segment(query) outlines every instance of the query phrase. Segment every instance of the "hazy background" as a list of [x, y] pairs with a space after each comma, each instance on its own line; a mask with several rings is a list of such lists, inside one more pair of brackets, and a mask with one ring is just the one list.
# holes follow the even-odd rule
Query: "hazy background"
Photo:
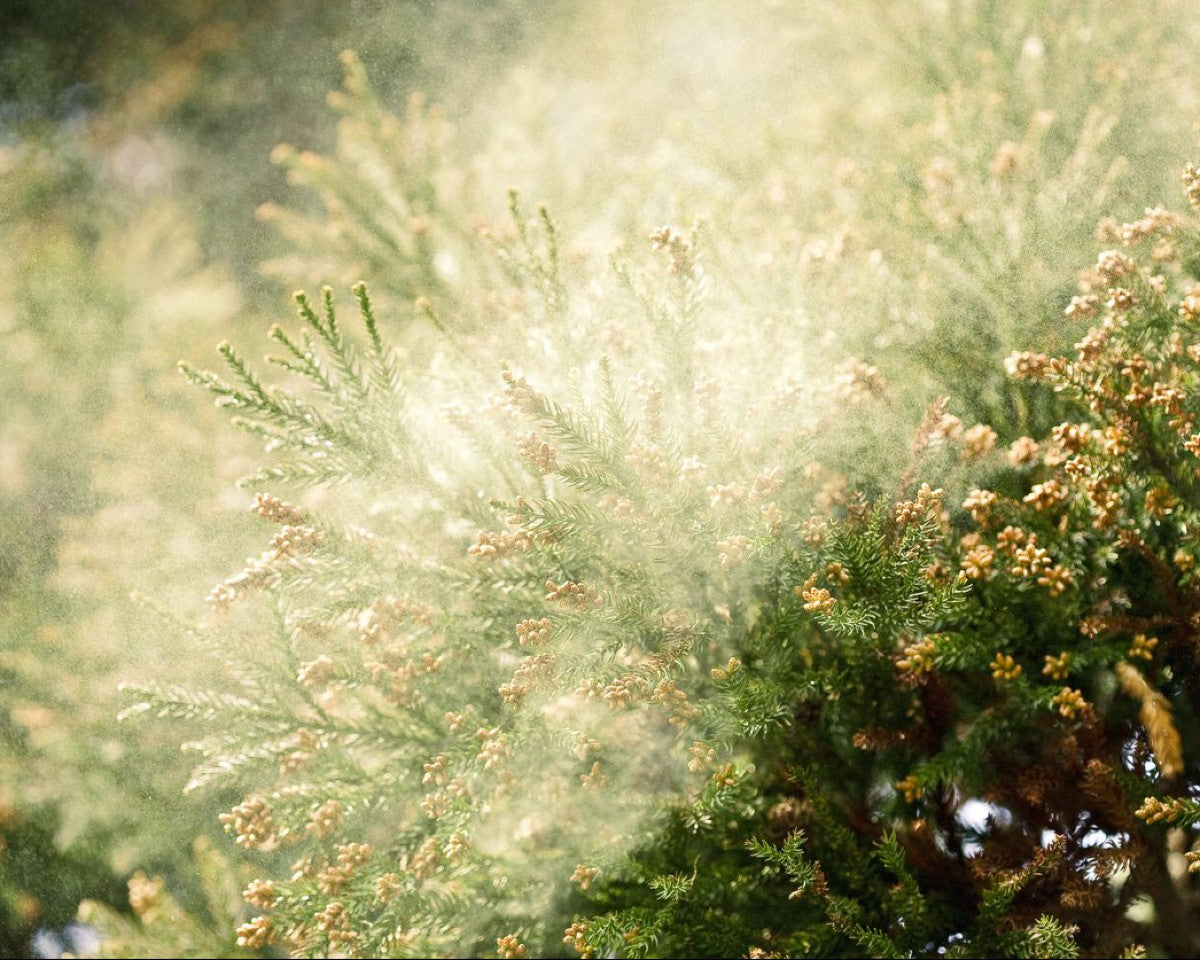
[[[597, 256], [662, 224], [703, 222], [733, 252], [723, 269], [756, 288], [765, 309], [751, 322], [808, 324], [812, 365], [865, 356], [898, 385], [894, 431], [901, 435], [923, 403], [952, 386], [964, 415], [993, 422], [1005, 440], [1039, 425], [1039, 398], [1004, 383], [999, 360], [1012, 349], [1057, 349], [1078, 332], [1060, 316], [1078, 272], [1094, 258], [1096, 219], [1107, 213], [1129, 220], [1151, 202], [1176, 202], [1178, 168], [1196, 152], [1196, 29], [1189, 3], [1167, 0], [1129, 5], [1096, 1], [624, 2], [220, 0], [0, 0], [0, 955], [55, 954], [83, 899], [128, 912], [126, 882], [139, 871], [162, 877], [213, 945], [232, 943], [220, 904], [204, 896], [192, 842], [207, 835], [230, 857], [214, 817], [238, 797], [182, 794], [188, 767], [172, 728], [118, 725], [119, 680], [148, 675], [194, 679], [189, 651], [153, 632], [127, 598], [135, 588], [185, 613], [202, 611], [205, 593], [260, 546], [233, 480], [249, 468], [254, 452], [175, 372], [177, 358], [204, 364], [223, 337], [261, 353], [263, 328], [288, 312], [286, 294], [297, 285], [371, 280], [394, 332], [412, 302], [398, 262], [347, 240], [338, 190], [270, 160], [277, 143], [340, 157], [351, 168], [370, 127], [341, 120], [326, 96], [342, 84], [341, 50], [357, 51], [383, 108], [402, 115], [416, 90], [439, 104], [448, 132], [434, 175], [452, 184], [468, 220], [502, 211], [507, 184], [550, 204], [576, 257]], [[841, 453], [850, 469], [879, 470], [851, 435]]]

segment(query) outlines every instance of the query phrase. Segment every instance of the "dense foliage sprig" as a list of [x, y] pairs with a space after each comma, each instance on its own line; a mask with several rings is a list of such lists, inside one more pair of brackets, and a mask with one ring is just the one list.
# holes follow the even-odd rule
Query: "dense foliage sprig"
[[[557, 914], [575, 914], [563, 942], [586, 955], [911, 955], [1010, 956], [1110, 955], [1138, 938], [1184, 955], [1196, 935], [1187, 919], [1193, 886], [1172, 865], [1186, 843], [1154, 822], [1195, 820], [1186, 788], [1195, 717], [1193, 674], [1196, 415], [1190, 398], [1200, 356], [1189, 340], [1197, 296], [1187, 277], [1199, 232], [1190, 218], [1157, 210], [1115, 232], [1129, 248], [1154, 244], [1148, 267], [1124, 252], [1104, 252], [1067, 311], [1099, 319], [1071, 359], [1015, 354], [1011, 374], [1045, 379], [1081, 412], [1040, 439], [1019, 437], [1003, 455], [989, 426], [963, 430], [940, 402], [925, 417], [903, 482], [931, 467], [930, 453], [949, 444], [991, 479], [951, 511], [931, 485], [880, 500], [820, 484], [786, 429], [750, 449], [680, 377], [621, 379], [608, 359], [597, 365], [590, 395], [563, 404], [505, 365], [491, 438], [457, 410], [450, 417], [486, 456], [452, 477], [418, 416], [379, 332], [365, 289], [355, 291], [369, 346], [353, 347], [326, 290], [322, 317], [298, 294], [301, 318], [323, 345], [274, 332], [319, 403], [264, 384], [228, 346], [220, 348], [233, 379], [187, 371], [287, 458], [249, 481], [384, 483], [391, 503], [371, 530], [260, 492], [254, 511], [279, 527], [268, 551], [212, 594], [218, 609], [258, 590], [273, 613], [273, 628], [251, 627], [253, 656], [232, 656], [230, 688], [212, 693], [153, 688], [140, 709], [219, 720], [194, 782], [231, 777], [253, 789], [224, 822], [241, 845], [298, 855], [290, 877], [254, 882], [246, 898], [264, 912], [240, 929], [241, 943], [257, 947], [282, 938], [300, 955], [553, 950]], [[706, 289], [692, 244], [667, 230], [653, 239], [668, 256], [672, 283]], [[851, 396], [870, 403], [869, 372], [850, 370]], [[1147, 921], [1129, 908], [1142, 897], [1155, 905]], [[487, 480], [507, 493], [492, 500], [479, 492]], [[767, 450], [780, 462], [747, 470]]]

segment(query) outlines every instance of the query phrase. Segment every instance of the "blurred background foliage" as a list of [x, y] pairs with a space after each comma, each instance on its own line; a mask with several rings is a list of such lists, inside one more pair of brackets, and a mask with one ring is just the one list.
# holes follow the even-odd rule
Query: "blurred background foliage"
[[0, 18], [0, 956], [87, 949], [97, 928], [114, 956], [235, 956], [228, 919], [240, 909], [221, 886], [242, 875], [204, 844], [232, 797], [182, 795], [189, 765], [169, 727], [118, 725], [120, 680], [152, 673], [196, 680], [187, 648], [154, 632], [127, 597], [136, 588], [182, 611], [199, 611], [205, 592], [254, 548], [246, 497], [232, 488], [253, 452], [181, 383], [174, 360], [204, 361], [219, 338], [250, 344], [295, 285], [369, 281], [386, 324], [410, 330], [411, 357], [419, 359], [423, 312], [480, 323], [521, 308], [490, 299], [488, 226], [504, 221], [507, 185], [555, 210], [572, 264], [602, 261], [664, 223], [702, 226], [709, 271], [773, 309], [760, 323], [811, 330], [811, 354], [795, 361], [814, 376], [852, 355], [879, 366], [896, 416], [830, 439], [823, 454], [840, 468], [886, 479], [923, 405], [951, 392], [959, 415], [992, 423], [1005, 441], [1052, 424], [1054, 398], [1004, 381], [1001, 359], [1014, 349], [1061, 350], [1080, 330], [1062, 316], [1103, 214], [1128, 219], [1175, 192], [1172, 176], [1195, 151], [1197, 24], [1186, 0], [927, 0], [736, 4], [722, 0], [580, 4], [510, 0], [179, 0], [5, 0]]

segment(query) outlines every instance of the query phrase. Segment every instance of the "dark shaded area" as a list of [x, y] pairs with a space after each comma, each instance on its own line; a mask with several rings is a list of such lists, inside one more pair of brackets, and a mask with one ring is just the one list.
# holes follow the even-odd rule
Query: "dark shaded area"
[[29, 940], [38, 929], [61, 929], [73, 921], [79, 901], [86, 897], [115, 903], [124, 899], [124, 884], [110, 873], [106, 859], [105, 838], [95, 838], [61, 849], [54, 837], [59, 826], [57, 812], [49, 807], [28, 811], [23, 815], [9, 814], [0, 820], [0, 848], [5, 852], [0, 861], [0, 957], [29, 957]]

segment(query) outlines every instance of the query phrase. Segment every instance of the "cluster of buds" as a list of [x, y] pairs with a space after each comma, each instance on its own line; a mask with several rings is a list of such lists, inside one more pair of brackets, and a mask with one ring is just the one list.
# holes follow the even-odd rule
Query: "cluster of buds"
[[692, 276], [695, 269], [694, 251], [691, 245], [669, 226], [663, 226], [650, 235], [650, 239], [654, 249], [667, 252], [671, 259], [671, 273], [678, 276]]
[[1066, 451], [1072, 453], [1079, 453], [1093, 440], [1093, 431], [1089, 424], [1079, 424], [1068, 422], [1064, 422], [1055, 426], [1052, 430], [1052, 436], [1056, 444]]
[[318, 865], [312, 856], [306, 856], [300, 858], [293, 863], [290, 868], [290, 878], [292, 882], [298, 882], [311, 880], [315, 877], [318, 870]]
[[856, 358], [851, 358], [838, 367], [833, 385], [835, 395], [851, 403], [859, 403], [881, 396], [885, 389], [885, 384], [877, 368]]
[[533, 433], [525, 433], [518, 439], [518, 449], [521, 456], [527, 460], [543, 475], [552, 473], [556, 466], [556, 452], [549, 444], [541, 440]]
[[545, 583], [546, 594], [544, 599], [548, 602], [558, 602], [568, 607], [572, 607], [582, 612], [601, 605], [601, 601], [598, 591], [592, 586], [569, 580], [556, 584], [548, 579]]
[[1075, 583], [1074, 576], [1070, 570], [1060, 564], [1051, 567], [1038, 576], [1036, 580], [1037, 584], [1047, 589], [1051, 597], [1059, 596]]
[[1039, 444], [1032, 437], [1024, 436], [1018, 438], [1010, 445], [1007, 456], [1010, 464], [1015, 467], [1024, 467], [1032, 465], [1037, 461], [1040, 451]]
[[716, 749], [701, 741], [694, 741], [689, 751], [688, 771], [699, 772], [708, 768], [715, 762], [717, 755]]
[[801, 537], [809, 546], [818, 547], [824, 543], [829, 524], [821, 518], [813, 516], [801, 526]]
[[552, 631], [552, 623], [547, 617], [538, 619], [526, 619], [517, 624], [515, 629], [520, 645], [535, 647], [545, 645], [551, 639]]
[[826, 565], [824, 576], [830, 582], [841, 585], [849, 584], [851, 578], [850, 574], [842, 563], [837, 561], [832, 561]]
[[1020, 578], [1036, 578], [1052, 566], [1052, 562], [1047, 551], [1037, 545], [1036, 535], [1031, 534], [1024, 545], [1015, 548], [1012, 555], [1014, 563], [1012, 570], [1013, 576]]
[[496, 939], [497, 956], [504, 960], [521, 960], [527, 956], [527, 948], [516, 935], [510, 934]]
[[601, 872], [598, 867], [582, 865], [577, 865], [569, 879], [569, 882], [578, 884], [581, 890], [588, 890], [594, 880], [598, 878]]
[[960, 438], [963, 433], [962, 421], [956, 416], [942, 409], [936, 417], [927, 418], [921, 432], [924, 444], [929, 447], [937, 447]]
[[1175, 231], [1183, 222], [1181, 217], [1159, 206], [1145, 209], [1144, 216], [1139, 220], [1123, 224], [1120, 229], [1121, 239], [1125, 246], [1136, 246], [1151, 238], [1164, 237]]
[[657, 681], [649, 697], [652, 702], [661, 704], [668, 708], [671, 714], [668, 719], [668, 723], [677, 728], [684, 728], [699, 716], [701, 712], [688, 698], [686, 693], [678, 687], [675, 681], [667, 679]]
[[632, 444], [625, 458], [626, 462], [632, 466], [646, 478], [656, 481], [663, 479], [667, 474], [668, 461], [660, 449], [654, 445], [639, 442]]
[[805, 611], [828, 615], [834, 610], [837, 602], [829, 590], [816, 585], [817, 579], [814, 574], [801, 586], [795, 588], [796, 595], [803, 600], [803, 607]]
[[262, 949], [274, 942], [274, 931], [272, 921], [268, 917], [259, 915], [237, 927], [236, 932], [236, 940], [237, 946], [247, 949], [256, 950]]
[[481, 727], [476, 732], [476, 737], [481, 743], [478, 759], [482, 761], [485, 769], [492, 770], [502, 765], [512, 753], [507, 736], [497, 728], [487, 728]]
[[1136, 265], [1128, 255], [1120, 251], [1108, 250], [1099, 254], [1095, 268], [1095, 272], [1099, 278], [1111, 287], [1117, 285], [1126, 278], [1136, 275], [1137, 271]]
[[1148, 797], [1134, 813], [1137, 817], [1151, 823], [1176, 820], [1182, 810], [1182, 802], [1175, 798], [1164, 800], [1154, 797]]
[[373, 850], [370, 844], [352, 842], [339, 845], [337, 849], [337, 861], [339, 865], [355, 869], [365, 865], [372, 855]]
[[734, 763], [726, 763], [719, 767], [713, 774], [710, 781], [719, 788], [728, 788], [736, 786], [742, 778]]
[[226, 607], [241, 594], [272, 585], [277, 577], [276, 567], [282, 563], [292, 563], [325, 544], [325, 534], [307, 523], [308, 514], [306, 510], [270, 495], [259, 493], [251, 509], [255, 514], [282, 525], [282, 529], [272, 537], [269, 548], [257, 558], [248, 558], [243, 569], [212, 589], [207, 598], [208, 602], [219, 608]]
[[357, 616], [357, 627], [360, 639], [369, 646], [377, 645], [392, 637], [408, 622], [423, 627], [432, 623], [437, 611], [427, 603], [387, 595], [376, 599]]
[[273, 565], [276, 559], [274, 551], [268, 550], [258, 558], [249, 558], [244, 568], [213, 588], [206, 598], [209, 603], [218, 608], [227, 607], [240, 595], [255, 589], [268, 587], [275, 582], [277, 575]]
[[748, 557], [753, 547], [753, 540], [749, 537], [742, 535], [735, 535], [721, 540], [716, 544], [719, 554], [721, 567], [726, 568], [736, 565]]
[[1112, 487], [1112, 479], [1103, 477], [1089, 477], [1084, 484], [1092, 517], [1092, 526], [1098, 530], [1106, 530], [1115, 526], [1120, 518], [1123, 504], [1120, 493]]
[[320, 839], [325, 839], [343, 826], [345, 819], [342, 804], [336, 800], [329, 800], [315, 808], [311, 814], [307, 829]]
[[730, 657], [724, 666], [711, 668], [709, 672], [711, 678], [719, 682], [726, 680], [742, 669], [743, 665], [741, 660], [735, 657]]
[[574, 745], [571, 752], [577, 759], [582, 760], [586, 759], [589, 755], [600, 750], [602, 745], [599, 741], [582, 731], [577, 731], [573, 737]]
[[733, 505], [742, 501], [745, 495], [744, 489], [741, 483], [735, 481], [724, 484], [709, 485], [706, 490], [711, 508], [717, 509]]
[[254, 879], [248, 884], [242, 895], [244, 900], [253, 907], [262, 910], [268, 910], [276, 903], [277, 895], [274, 883], [270, 880]]
[[975, 460], [983, 458], [995, 448], [998, 438], [997, 432], [991, 427], [985, 424], [977, 424], [964, 431], [962, 438], [963, 447], [962, 458], [966, 460]]
[[1106, 455], [1113, 457], [1123, 456], [1130, 451], [1128, 431], [1120, 425], [1114, 424], [1106, 427], [1100, 431], [1098, 438]]
[[923, 483], [919, 489], [916, 497], [912, 500], [903, 501], [896, 505], [894, 515], [897, 524], [902, 527], [918, 522], [928, 516], [940, 517], [943, 509], [942, 499], [943, 490], [931, 488], [929, 484]]
[[1115, 313], [1123, 314], [1133, 310], [1140, 302], [1138, 296], [1132, 291], [1123, 287], [1117, 287], [1112, 289], [1105, 305]]
[[151, 878], [139, 870], [127, 883], [129, 903], [135, 914], [148, 920], [161, 904], [164, 890], [164, 884], [161, 878]]
[[[463, 862], [470, 851], [471, 845], [468, 836], [461, 831], [455, 830], [447, 839], [443, 848], [447, 860], [452, 864], [459, 864]], [[456, 788], [456, 782], [451, 783], [451, 792], [457, 796], [465, 796], [466, 792], [460, 783]]]
[[220, 815], [218, 819], [225, 828], [234, 838], [235, 842], [247, 849], [261, 848], [274, 842], [277, 838], [271, 810], [261, 797], [251, 796], [235, 807], [228, 813]]
[[349, 912], [341, 901], [332, 901], [322, 910], [315, 915], [317, 930], [328, 938], [330, 948], [335, 951], [356, 952], [359, 936], [351, 929]]
[[638, 396], [642, 403], [643, 421], [646, 431], [652, 436], [656, 436], [661, 433], [664, 407], [664, 390], [644, 371], [638, 371], [630, 382], [631, 390]]
[[1036, 534], [1032, 537], [1019, 527], [1008, 525], [998, 534], [996, 539], [998, 549], [1011, 557], [1015, 557], [1017, 550], [1027, 542], [1031, 540], [1036, 541]]
[[374, 889], [376, 899], [383, 904], [387, 904], [394, 900], [403, 889], [399, 875], [393, 872], [383, 874], [376, 879]]
[[995, 552], [990, 546], [983, 542], [976, 533], [963, 538], [963, 545], [966, 549], [960, 561], [960, 569], [967, 578], [973, 580], [989, 580], [995, 575]]
[[1013, 377], [1028, 379], [1038, 379], [1045, 376], [1051, 370], [1051, 359], [1046, 354], [1024, 351], [1012, 353], [1005, 361], [1005, 367], [1008, 374]]
[[1030, 491], [1024, 498], [1024, 502], [1031, 504], [1036, 510], [1045, 511], [1054, 509], [1064, 504], [1069, 499], [1070, 491], [1061, 481], [1052, 478], [1042, 483], [1034, 485]]
[[1052, 699], [1052, 704], [1063, 718], [1075, 719], [1079, 713], [1087, 707], [1087, 702], [1079, 690], [1064, 686]]
[[383, 640], [384, 636], [389, 635], [406, 622], [411, 622], [419, 626], [429, 626], [438, 610], [424, 602], [387, 595], [373, 600], [367, 608], [359, 614], [359, 635], [365, 643], [372, 644]]
[[327, 686], [337, 673], [337, 669], [333, 660], [326, 655], [320, 655], [314, 659], [301, 663], [297, 673], [297, 682], [302, 686], [312, 689], [318, 689]]
[[1194, 164], [1188, 162], [1181, 176], [1186, 195], [1193, 207], [1200, 210], [1200, 174]]
[[1186, 398], [1184, 392], [1176, 387], [1160, 382], [1152, 383], [1149, 401], [1149, 405], [1160, 409], [1176, 417], [1180, 416], [1182, 412], [1182, 404]]
[[1150, 636], [1140, 633], [1134, 636], [1128, 655], [1131, 659], [1138, 658], [1148, 661], [1153, 659], [1155, 649], [1158, 645], [1159, 641], [1157, 637]]
[[610, 781], [608, 777], [603, 771], [600, 761], [595, 761], [588, 772], [580, 775], [580, 783], [585, 789], [592, 790], [598, 790], [608, 785]]
[[903, 657], [895, 662], [898, 670], [915, 675], [931, 672], [934, 668], [936, 655], [938, 651], [935, 639], [931, 637], [926, 637], [918, 641], [906, 646], [903, 651]]
[[777, 466], [761, 471], [753, 480], [749, 494], [749, 500], [754, 503], [769, 499], [782, 487], [781, 468]]
[[1165, 516], [1171, 513], [1178, 504], [1178, 500], [1167, 486], [1163, 483], [1158, 483], [1147, 490], [1144, 497], [1144, 507], [1148, 515], [1158, 518]]
[[308, 516], [308, 511], [301, 507], [289, 503], [281, 499], [266, 493], [258, 493], [251, 512], [272, 522], [282, 525], [298, 526], [306, 523]]
[[531, 690], [546, 681], [552, 673], [556, 658], [548, 654], [540, 654], [535, 656], [527, 657], [523, 660], [510, 681], [500, 686], [499, 693], [505, 702], [518, 707]]
[[975, 523], [981, 526], [987, 525], [990, 521], [992, 509], [999, 503], [999, 496], [993, 491], [982, 489], [976, 489], [971, 491], [962, 504], [963, 508], [968, 511]]
[[1016, 663], [1011, 655], [1003, 653], [997, 653], [990, 666], [994, 679], [1002, 681], [1015, 679], [1022, 674], [1022, 666]]
[[1042, 673], [1052, 679], [1060, 681], [1067, 679], [1070, 667], [1070, 653], [1063, 652], [1058, 655], [1046, 655]]
[[443, 854], [438, 846], [436, 838], [428, 836], [408, 858], [404, 863], [410, 873], [418, 879], [427, 879], [432, 876], [443, 862]]
[[901, 792], [907, 803], [913, 803], [920, 799], [923, 794], [923, 788], [919, 780], [913, 775], [909, 775], [904, 778], [895, 784], [897, 790]]
[[642, 519], [642, 515], [634, 501], [628, 498], [606, 495], [597, 500], [597, 508], [611, 510], [615, 519], [619, 521], [636, 521]]
[[1101, 302], [1097, 294], [1087, 293], [1073, 296], [1064, 312], [1064, 316], [1069, 319], [1088, 319], [1096, 316]]
[[450, 809], [450, 798], [446, 792], [441, 790], [437, 790], [424, 795], [420, 803], [421, 810], [432, 820], [437, 820], [444, 816]]
[[1090, 364], [1099, 359], [1107, 348], [1116, 328], [1116, 322], [1114, 318], [1108, 317], [1098, 326], [1090, 328], [1083, 338], [1074, 345], [1082, 362]]
[[332, 896], [339, 893], [371, 855], [371, 847], [366, 844], [351, 843], [339, 846], [336, 862], [326, 866], [317, 873], [316, 881], [321, 892], [327, 896]]
[[524, 528], [520, 528], [514, 531], [496, 532], [481, 532], [477, 535], [476, 542], [467, 550], [470, 556], [482, 559], [499, 559], [511, 554], [528, 552], [542, 537]]
[[440, 787], [444, 786], [447, 782], [447, 759], [445, 755], [439, 755], [423, 765], [423, 771], [422, 784]]
[[501, 377], [504, 384], [505, 395], [513, 406], [525, 413], [536, 413], [542, 402], [542, 396], [530, 386], [524, 377], [513, 372], [506, 362], [501, 362]]
[[588, 926], [585, 921], [575, 921], [565, 930], [562, 942], [572, 948], [584, 958], [588, 958], [594, 955], [585, 942]]
[[622, 710], [644, 696], [646, 691], [646, 682], [639, 676], [627, 675], [618, 678], [604, 685], [594, 677], [584, 678], [578, 685], [577, 692], [580, 696], [588, 699], [597, 697], [605, 702], [611, 710]]
[[1195, 324], [1200, 318], [1200, 285], [1193, 285], [1181, 299], [1178, 311], [1179, 318], [1189, 324]]
[[325, 543], [325, 536], [319, 529], [306, 525], [285, 525], [271, 540], [269, 553], [272, 557], [272, 563], [287, 560], [294, 560], [311, 552]]
[[449, 659], [449, 653], [436, 653], [430, 650], [423, 651], [417, 659], [409, 655], [407, 646], [382, 652], [381, 661], [368, 661], [365, 665], [369, 670], [372, 683], [380, 687], [389, 701], [399, 706], [408, 705], [414, 693], [414, 680], [421, 675], [429, 675], [441, 669]]

